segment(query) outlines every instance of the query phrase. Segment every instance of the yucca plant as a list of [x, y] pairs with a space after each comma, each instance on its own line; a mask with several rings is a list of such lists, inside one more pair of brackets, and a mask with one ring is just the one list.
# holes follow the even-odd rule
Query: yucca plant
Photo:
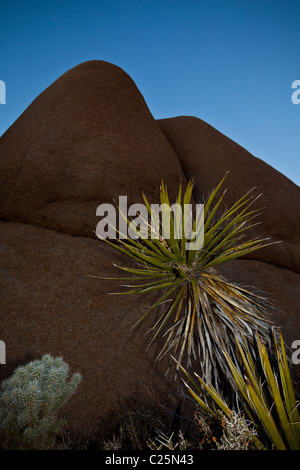
[[[146, 234], [137, 239], [128, 237], [115, 243], [108, 239], [102, 240], [136, 262], [134, 266], [118, 267], [132, 276], [133, 283], [124, 285], [131, 290], [118, 294], [145, 294], [156, 291], [161, 293], [157, 299], [138, 321], [135, 326], [162, 305], [163, 310], [158, 319], [154, 316], [153, 326], [150, 330], [154, 332], [150, 345], [162, 332], [166, 339], [157, 359], [171, 351], [180, 363], [185, 353], [188, 367], [191, 363], [191, 359], [199, 357], [203, 373], [208, 380], [218, 379], [217, 369], [222, 370], [226, 364], [224, 356], [221, 352], [222, 347], [229, 351], [233, 348], [231, 338], [235, 335], [240, 338], [246, 337], [251, 340], [253, 329], [257, 329], [264, 339], [269, 338], [269, 323], [265, 315], [262, 298], [226, 280], [214, 270], [216, 266], [250, 253], [269, 244], [268, 239], [244, 239], [245, 232], [254, 225], [253, 220], [258, 214], [258, 209], [252, 209], [252, 205], [257, 199], [248, 192], [227, 210], [220, 212], [225, 192], [217, 196], [224, 179], [212, 192], [204, 205], [202, 212], [198, 212], [193, 221], [192, 229], [195, 234], [200, 225], [202, 232], [203, 246], [191, 250], [189, 235], [185, 230], [181, 230], [187, 218], [187, 207], [191, 205], [194, 181], [190, 181], [184, 192], [180, 183], [174, 214], [169, 199], [167, 188], [162, 181], [160, 195], [160, 204], [170, 215], [168, 238], [164, 235], [166, 231], [163, 222], [158, 219], [144, 193], [143, 197], [149, 216], [156, 221], [156, 231], [153, 237], [153, 224], [146, 223]], [[113, 278], [128, 282], [128, 277]], [[132, 226], [133, 221], [126, 218], [127, 224]]]
[[[257, 356], [255, 357], [245, 342], [241, 343], [235, 338], [240, 355], [239, 367], [234, 362], [226, 350], [222, 351], [230, 371], [232, 384], [241, 407], [246, 415], [255, 426], [257, 436], [253, 434], [253, 443], [254, 447], [281, 450], [300, 450], [300, 417], [290, 372], [290, 368], [285, 349], [282, 333], [278, 337], [273, 329], [273, 345], [276, 352], [275, 358], [273, 357], [272, 350], [268, 349], [257, 333], [256, 336]], [[184, 383], [198, 405], [207, 412], [214, 414], [219, 409], [227, 416], [231, 415], [232, 409], [212, 385], [207, 383], [195, 373], [197, 383], [183, 367], [179, 366], [188, 378], [191, 385]]]

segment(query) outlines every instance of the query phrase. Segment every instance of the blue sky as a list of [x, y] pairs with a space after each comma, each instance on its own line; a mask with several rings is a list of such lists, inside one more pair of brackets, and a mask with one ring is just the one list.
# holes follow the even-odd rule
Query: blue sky
[[6, 83], [6, 105], [0, 105], [0, 136], [10, 126], [34, 99], [40, 93], [68, 69], [84, 61], [94, 59], [106, 60], [123, 68], [137, 84], [155, 119], [185, 115], [191, 115], [201, 118], [300, 185], [300, 104], [292, 104], [292, 82], [300, 79], [300, 0], [294, 0], [54, 0], [11, 0], [0, 3], [0, 79]]

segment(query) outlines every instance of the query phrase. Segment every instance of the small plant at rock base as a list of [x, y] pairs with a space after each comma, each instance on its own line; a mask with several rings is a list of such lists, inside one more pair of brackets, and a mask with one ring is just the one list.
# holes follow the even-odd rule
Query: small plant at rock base
[[135, 401], [135, 411], [128, 411], [119, 422], [111, 436], [105, 439], [103, 443], [103, 450], [132, 450], [136, 451], [148, 449], [148, 442], [151, 442], [156, 434], [158, 429], [167, 427], [164, 423], [165, 415], [158, 404], [151, 402], [145, 402]]
[[[203, 246], [198, 249], [190, 249], [190, 241], [185, 231], [178, 237], [178, 227], [185, 227], [186, 208], [191, 202], [194, 182], [190, 181], [184, 193], [180, 184], [176, 205], [176, 215], [172, 212], [167, 189], [162, 181], [160, 203], [169, 213], [170, 219], [168, 237], [164, 236], [165, 229], [163, 222], [157, 223], [157, 230], [155, 238], [152, 232], [153, 227], [148, 223], [148, 235], [135, 240], [130, 238], [120, 239], [118, 244], [106, 239], [101, 239], [136, 262], [134, 267], [118, 267], [123, 271], [132, 275], [132, 284], [124, 285], [132, 290], [118, 294], [145, 294], [156, 291], [160, 293], [158, 299], [143, 315], [137, 324], [155, 311], [157, 307], [163, 306], [163, 311], [159, 319], [154, 321], [151, 330], [155, 332], [150, 345], [161, 333], [167, 338], [158, 358], [171, 351], [180, 363], [185, 353], [187, 357], [187, 366], [191, 365], [191, 357], [199, 358], [202, 371], [207, 380], [215, 380], [216, 386], [223, 380], [218, 378], [228, 366], [221, 352], [222, 347], [228, 351], [232, 350], [232, 339], [235, 334], [240, 338], [247, 338], [251, 344], [253, 330], [257, 329], [261, 335], [269, 341], [269, 323], [264, 315], [263, 300], [256, 295], [226, 280], [214, 270], [216, 266], [246, 255], [268, 244], [266, 239], [244, 239], [245, 232], [253, 225], [252, 221], [258, 214], [256, 209], [250, 209], [256, 198], [247, 193], [224, 213], [220, 214], [220, 209], [224, 194], [216, 200], [223, 179], [205, 202], [203, 212], [195, 217], [192, 229], [194, 233], [199, 225], [199, 218], [202, 218]], [[152, 219], [153, 211], [145, 195], [143, 195], [147, 210]], [[128, 277], [114, 279], [129, 282]], [[132, 226], [135, 222], [128, 219], [127, 224]]]
[[197, 424], [198, 437], [196, 443], [196, 448], [202, 450], [253, 450], [255, 447], [253, 440], [255, 433], [254, 427], [252, 423], [246, 420], [244, 416], [240, 413], [233, 411], [227, 415], [220, 410], [213, 414], [202, 409], [195, 413], [195, 421]]
[[174, 439], [174, 432], [169, 436], [161, 431], [157, 431], [157, 435], [154, 440], [149, 440], [147, 443], [149, 449], [157, 451], [158, 450], [165, 450], [167, 449], [172, 451], [177, 450], [187, 450], [193, 448], [189, 442], [183, 435], [180, 429], [178, 433], [177, 439]]
[[252, 423], [247, 421], [243, 415], [234, 411], [227, 415], [220, 411], [213, 414], [202, 409], [198, 409], [194, 414], [194, 418], [195, 426], [188, 432], [184, 436], [181, 430], [174, 437], [174, 433], [168, 434], [158, 431], [154, 440], [148, 441], [148, 447], [152, 450], [241, 450], [250, 450], [254, 449], [253, 438], [255, 431]]
[[55, 358], [49, 355], [45, 355], [39, 360], [35, 360], [25, 365], [18, 367], [12, 376], [2, 382], [0, 394], [0, 430], [1, 444], [3, 448], [19, 450], [26, 449], [51, 449], [54, 443], [56, 435], [66, 422], [58, 418], [58, 411], [76, 390], [82, 376], [78, 372], [67, 382], [69, 366], [61, 357]]

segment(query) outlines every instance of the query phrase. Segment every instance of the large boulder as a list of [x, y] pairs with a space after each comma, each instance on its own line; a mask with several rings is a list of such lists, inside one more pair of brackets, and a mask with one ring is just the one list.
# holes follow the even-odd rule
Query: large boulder
[[197, 202], [201, 202], [222, 179], [227, 174], [223, 187], [228, 189], [225, 198], [225, 203], [229, 207], [248, 191], [255, 188], [252, 194], [260, 197], [253, 208], [262, 208], [260, 220], [261, 224], [248, 234], [265, 238], [270, 237], [272, 242], [282, 242], [265, 249], [252, 253], [249, 257], [279, 266], [300, 273], [300, 225], [299, 212], [300, 188], [286, 177], [260, 159], [252, 155], [239, 145], [200, 119], [194, 117], [182, 116], [157, 121], [172, 145], [187, 179], [196, 177], [194, 196]]
[[5, 220], [32, 224], [75, 235], [93, 236], [97, 221], [96, 209], [99, 204], [112, 202], [122, 195], [127, 195], [129, 204], [140, 202], [142, 189], [151, 200], [158, 197], [161, 178], [165, 179], [171, 189], [178, 186], [180, 178], [184, 178], [177, 156], [151, 114], [142, 96], [131, 78], [120, 68], [102, 61], [88, 61], [68, 71], [37, 97], [7, 132], [1, 137], [0, 182], [0, 217]]
[[80, 372], [83, 377], [82, 383], [63, 411], [71, 427], [86, 435], [96, 434], [99, 439], [109, 433], [126, 412], [143, 402], [151, 407], [156, 401], [166, 406], [169, 411], [174, 411], [178, 404], [179, 396], [175, 396], [180, 387], [178, 380], [175, 384], [172, 374], [164, 376], [170, 362], [155, 364], [155, 357], [158, 352], [157, 346], [144, 353], [151, 337], [147, 334], [150, 324], [146, 322], [135, 329], [131, 328], [144, 313], [145, 303], [131, 296], [108, 295], [121, 289], [117, 282], [100, 280], [99, 276], [115, 277], [116, 273], [113, 263], [122, 264], [122, 257], [113, 249], [92, 238], [76, 237], [32, 225], [0, 222], [1, 239], [0, 243], [1, 257], [0, 289], [1, 293], [1, 337], [6, 343], [7, 365], [0, 368], [1, 378], [11, 374], [16, 366], [40, 357], [44, 353], [63, 357], [70, 367], [71, 372]]
[[109, 202], [121, 195], [127, 195], [129, 204], [141, 201], [141, 191], [145, 192], [151, 202], [157, 202], [161, 177], [165, 180], [174, 200], [180, 180], [196, 177], [194, 200], [201, 202], [229, 169], [227, 204], [234, 202], [253, 186], [262, 194], [261, 205], [266, 206], [262, 219], [263, 224], [254, 231], [255, 236], [268, 236], [283, 243], [259, 251], [252, 259], [239, 260], [220, 267], [220, 272], [234, 281], [268, 293], [275, 300], [275, 307], [270, 312], [270, 319], [281, 328], [289, 344], [300, 337], [299, 300], [300, 276], [299, 272], [300, 222], [296, 212], [300, 202], [299, 188], [278, 172], [199, 119], [186, 117], [155, 121], [135, 85], [125, 72], [113, 65], [100, 61], [82, 63], [65, 74], [39, 96], [0, 139], [0, 183], [1, 317], [1, 340], [5, 341], [7, 349], [7, 365], [1, 365], [1, 379], [11, 374], [15, 366], [46, 353], [63, 357], [69, 364], [72, 371], [80, 371], [84, 380], [64, 411], [70, 425], [82, 433], [96, 433], [101, 439], [125, 413], [138, 402], [157, 401], [173, 411], [179, 402], [180, 380], [174, 381], [173, 373], [165, 374], [169, 361], [153, 362], [161, 342], [145, 352], [150, 336], [146, 336], [150, 319], [131, 331], [132, 326], [143, 313], [154, 297], [113, 296], [108, 293], [119, 290], [118, 282], [97, 278], [120, 275], [114, 265], [129, 262], [95, 237], [97, 205]]
[[[291, 347], [294, 341], [300, 339], [300, 324], [299, 320], [300, 314], [300, 300], [299, 296], [300, 282], [300, 274], [294, 272], [271, 264], [256, 260], [234, 260], [219, 267], [218, 271], [231, 282], [236, 282], [261, 296], [265, 297], [267, 308], [267, 317], [276, 327], [281, 327], [288, 351], [289, 357], [292, 354]], [[300, 379], [300, 365], [294, 365], [294, 376], [297, 383]]]

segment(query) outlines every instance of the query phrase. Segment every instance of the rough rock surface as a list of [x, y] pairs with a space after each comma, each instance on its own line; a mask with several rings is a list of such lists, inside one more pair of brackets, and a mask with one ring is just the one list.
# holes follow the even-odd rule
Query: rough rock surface
[[[262, 295], [270, 301], [271, 305], [268, 311], [270, 320], [277, 326], [281, 326], [287, 346], [291, 347], [293, 341], [299, 337], [299, 313], [300, 301], [299, 297], [300, 281], [300, 275], [289, 270], [267, 263], [256, 260], [235, 260], [223, 265], [218, 268], [219, 272], [232, 282], [237, 282]], [[295, 369], [295, 375], [300, 379], [299, 365]]]
[[[148, 323], [141, 324], [137, 329], [130, 330], [152, 299], [107, 295], [118, 290], [118, 283], [89, 276], [113, 276], [117, 273], [112, 263], [123, 264], [127, 261], [93, 236], [97, 222], [96, 207], [103, 202], [109, 203], [120, 195], [128, 195], [129, 203], [141, 201], [141, 190], [145, 191], [151, 202], [157, 198], [162, 176], [174, 196], [180, 179], [196, 178], [194, 200], [201, 201], [229, 169], [227, 204], [233, 202], [254, 185], [261, 194], [261, 205], [267, 207], [262, 218], [263, 223], [254, 234], [284, 240], [281, 244], [259, 251], [252, 259], [233, 261], [219, 270], [230, 279], [269, 293], [276, 306], [270, 313], [270, 317], [282, 330], [288, 345], [300, 337], [299, 289], [300, 285], [300, 222], [297, 210], [300, 202], [300, 189], [281, 174], [199, 119], [184, 117], [155, 121], [135, 85], [125, 72], [113, 65], [100, 61], [82, 63], [65, 74], [39, 96], [0, 139], [0, 239], [1, 261], [0, 279], [1, 327], [0, 339], [5, 341], [7, 349], [7, 364], [0, 369], [1, 378], [10, 374], [15, 366], [46, 353], [63, 356], [73, 370], [83, 374], [83, 383], [64, 410], [70, 424], [81, 432], [104, 436], [127, 410], [135, 406], [135, 399], [142, 401], [155, 400], [174, 410], [178, 402], [179, 380], [174, 383], [172, 375], [164, 376], [167, 362], [153, 363], [157, 350], [154, 346], [146, 353]], [[300, 377], [296, 365], [295, 374]]]
[[182, 116], [174, 118], [159, 120], [158, 123], [172, 145], [179, 159], [186, 178], [196, 178], [194, 196], [197, 202], [203, 202], [203, 197], [210, 193], [229, 171], [223, 186], [228, 189], [224, 200], [229, 207], [248, 191], [254, 187], [253, 196], [261, 195], [254, 208], [262, 208], [260, 221], [263, 223], [251, 233], [263, 238], [271, 237], [272, 241], [282, 241], [280, 243], [251, 254], [251, 258], [267, 262], [300, 273], [300, 228], [299, 208], [300, 188], [283, 175], [261, 160], [255, 157], [239, 145], [200, 119], [193, 117]]
[[150, 326], [145, 324], [132, 330], [133, 326], [144, 312], [144, 304], [132, 296], [108, 295], [120, 290], [118, 282], [100, 280], [89, 276], [100, 276], [115, 277], [116, 273], [113, 263], [121, 264], [122, 260], [116, 251], [96, 240], [83, 237], [75, 237], [47, 229], [24, 224], [1, 222], [1, 277], [1, 335], [5, 340], [7, 352], [7, 366], [1, 366], [2, 376], [12, 372], [15, 366], [36, 358], [45, 353], [62, 357], [70, 366], [70, 372], [81, 372], [83, 379], [78, 390], [71, 399], [66, 410], [69, 425], [87, 434], [96, 432], [100, 437], [110, 430], [120, 415], [136, 405], [134, 398], [153, 406], [154, 399], [175, 410], [174, 393], [164, 375], [169, 363], [160, 364], [160, 368], [152, 366], [159, 350], [152, 349], [145, 355], [145, 349], [150, 339], [146, 334]]
[[0, 182], [0, 217], [6, 220], [32, 224], [75, 235], [92, 236], [97, 222], [96, 207], [103, 203], [111, 203], [121, 195], [128, 195], [128, 204], [141, 202], [141, 191], [146, 191], [150, 200], [159, 195], [160, 178], [164, 177], [171, 189], [178, 186], [180, 178], [184, 178], [179, 162], [171, 146], [150, 113], [142, 96], [131, 78], [119, 67], [100, 61], [89, 61], [68, 71], [37, 97], [1, 139]]

